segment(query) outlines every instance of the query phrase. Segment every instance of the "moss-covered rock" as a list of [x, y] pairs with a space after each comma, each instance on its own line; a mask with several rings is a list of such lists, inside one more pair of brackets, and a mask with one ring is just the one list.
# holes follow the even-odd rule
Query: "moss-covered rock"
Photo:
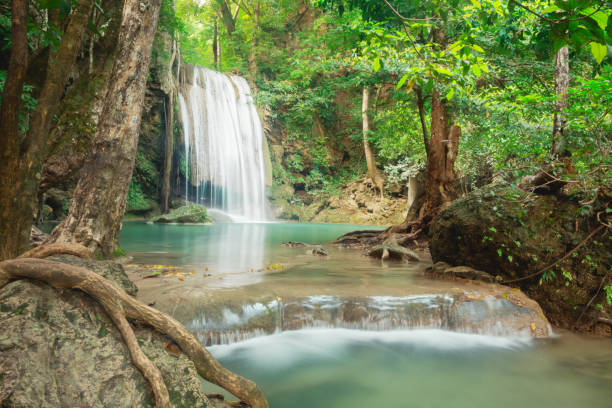
[[206, 209], [204, 206], [196, 204], [190, 204], [171, 210], [168, 214], [164, 214], [151, 219], [151, 222], [156, 223], [207, 223], [211, 222]]
[[[0, 288], [0, 397], [0, 406], [21, 408], [32, 407], [154, 407], [154, 398], [149, 384], [134, 365], [119, 333], [100, 305], [79, 290], [57, 290], [43, 283], [20, 279]], [[168, 389], [174, 407], [209, 407], [209, 402], [202, 390], [200, 380], [192, 362], [184, 354], [169, 354], [166, 350], [167, 339], [149, 328], [135, 327], [135, 334], [142, 349], [160, 370]], [[102, 274], [124, 286], [125, 282], [113, 279], [123, 274], [108, 262], [84, 261], [80, 264], [97, 272], [115, 268]]]
[[[602, 284], [612, 284], [612, 236], [603, 229], [587, 240], [588, 235], [599, 226], [596, 214], [605, 210], [605, 204], [596, 201], [590, 206], [582, 206], [578, 197], [537, 196], [507, 185], [493, 185], [471, 193], [455, 201], [435, 218], [430, 229], [430, 250], [434, 262], [443, 261], [453, 265], [465, 265], [500, 277], [506, 282], [526, 278], [511, 284], [517, 285], [540, 304], [552, 322], [563, 327], [580, 329], [601, 331], [600, 322], [612, 317], [612, 307], [606, 299]], [[570, 256], [554, 264], [585, 240], [585, 244]], [[528, 278], [532, 274], [544, 270], [541, 274]], [[590, 308], [585, 307], [592, 300]], [[608, 327], [604, 332], [610, 332]]]

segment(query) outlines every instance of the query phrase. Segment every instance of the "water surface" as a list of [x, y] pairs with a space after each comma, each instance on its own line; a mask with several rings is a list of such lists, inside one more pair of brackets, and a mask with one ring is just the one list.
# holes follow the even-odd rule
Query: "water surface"
[[[209, 226], [177, 226], [125, 223], [120, 243], [139, 264], [163, 264], [191, 272], [180, 279], [176, 276], [142, 279], [142, 273], [134, 276], [140, 288], [139, 298], [173, 315], [206, 342], [215, 331], [224, 333], [210, 350], [225, 366], [257, 382], [274, 408], [428, 407], [511, 407], [532, 408], [609, 407], [612, 402], [612, 341], [604, 339], [586, 338], [563, 332], [548, 340], [535, 340], [510, 327], [504, 317], [517, 311], [500, 296], [490, 298], [478, 283], [463, 285], [426, 279], [421, 274], [427, 263], [386, 263], [360, 256], [360, 252], [335, 248], [328, 243], [342, 234], [363, 227], [319, 224], [220, 224]], [[287, 240], [323, 244], [330, 254], [328, 258], [308, 254], [308, 248], [289, 248], [279, 245]], [[453, 313], [458, 314], [468, 323], [462, 327]], [[497, 324], [482, 325], [483, 319], [493, 319]]]

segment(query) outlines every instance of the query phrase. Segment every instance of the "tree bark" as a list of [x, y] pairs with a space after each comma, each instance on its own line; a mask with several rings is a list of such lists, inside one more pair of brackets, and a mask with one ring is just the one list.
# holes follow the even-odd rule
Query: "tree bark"
[[[449, 126], [449, 117], [447, 107], [438, 90], [434, 90], [432, 96], [432, 111], [431, 136], [429, 140], [429, 147], [427, 153], [426, 178], [425, 193], [422, 200], [415, 200], [408, 212], [407, 216], [403, 223], [389, 228], [383, 235], [387, 236], [394, 233], [403, 233], [410, 232], [417, 236], [416, 232], [427, 233], [432, 220], [443, 207], [455, 198], [456, 194], [454, 187], [456, 177], [453, 166], [457, 156], [461, 130], [459, 126]], [[418, 217], [414, 217], [418, 212]]]
[[216, 70], [219, 70], [219, 62], [218, 55], [219, 51], [218, 42], [218, 23], [217, 18], [215, 18], [213, 32], [213, 44], [212, 42], [213, 59], [214, 65]]
[[422, 129], [423, 140], [425, 148], [426, 153], [430, 152], [429, 151], [429, 135], [426, 122], [426, 117], [424, 104], [425, 102], [423, 97], [421, 88], [417, 86], [414, 90], [416, 97], [416, 103], [419, 114], [420, 121]]
[[382, 198], [384, 191], [384, 181], [377, 168], [374, 154], [369, 143], [369, 134], [371, 130], [370, 125], [369, 110], [370, 88], [364, 85], [362, 95], [362, 118], [363, 140], [364, 150], [368, 173], [378, 191]]
[[[6, 259], [17, 255], [27, 248], [29, 236], [36, 208], [39, 186], [46, 153], [47, 140], [54, 115], [57, 113], [60, 100], [83, 41], [83, 35], [87, 26], [87, 21], [93, 5], [92, 0], [80, 0], [70, 16], [57, 53], [49, 63], [47, 75], [40, 94], [36, 108], [30, 117], [29, 128], [20, 144], [17, 135], [17, 125], [10, 123], [14, 127], [13, 136], [6, 132], [12, 139], [6, 151], [8, 156], [0, 164], [0, 172], [4, 175], [0, 193], [0, 205], [2, 216], [0, 216], [0, 259]], [[13, 143], [18, 143], [17, 151]]]
[[229, 38], [231, 38], [235, 30], [235, 22], [231, 11], [228, 4], [225, 0], [215, 0], [218, 6], [218, 12], [222, 22], [226, 29]]
[[67, 218], [54, 229], [47, 242], [74, 242], [82, 244], [94, 252], [100, 252], [106, 256], [111, 255], [117, 245], [130, 182], [133, 170], [146, 83], [151, 57], [153, 40], [156, 32], [161, 0], [153, 0], [147, 3], [136, 0], [126, 0], [123, 11], [117, 51], [109, 88], [106, 95], [104, 108], [79, 181], [73, 195]]
[[258, 54], [257, 50], [258, 46], [258, 33], [260, 13], [260, 5], [259, 0], [255, 0], [253, 6], [252, 16], [253, 28], [252, 33], [251, 46], [250, 51], [248, 57], [248, 61], [249, 69], [253, 84], [255, 85], [255, 79], [257, 76], [258, 66], [257, 57], [258, 59]]
[[557, 97], [554, 108], [553, 133], [553, 140], [552, 147], [553, 155], [557, 157], [565, 157], [569, 156], [567, 141], [567, 122], [566, 111], [569, 106], [568, 96], [569, 88], [569, 54], [568, 47], [564, 46], [555, 53], [554, 73], [555, 93]]
[[12, 0], [11, 52], [0, 109], [0, 231], [0, 260], [16, 256], [26, 248], [30, 232], [13, 222], [14, 212], [19, 211], [16, 187], [18, 185], [20, 145], [19, 124], [19, 112], [21, 104], [21, 96], [27, 70], [28, 55], [27, 34], [27, 0]]

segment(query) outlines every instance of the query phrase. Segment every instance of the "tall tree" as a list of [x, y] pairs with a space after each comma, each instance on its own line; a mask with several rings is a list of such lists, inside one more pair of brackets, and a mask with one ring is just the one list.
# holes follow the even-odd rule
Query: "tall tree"
[[369, 142], [369, 136], [371, 131], [370, 126], [369, 104], [370, 96], [370, 90], [368, 86], [364, 85], [362, 93], [362, 117], [363, 141], [365, 157], [369, 176], [382, 197], [384, 192], [384, 180], [376, 166], [376, 160]]
[[569, 51], [567, 46], [562, 46], [555, 55], [555, 72], [554, 76], [555, 92], [557, 99], [555, 102], [553, 124], [553, 154], [558, 157], [568, 156], [567, 129], [567, 122], [566, 111], [569, 106], [568, 98], [569, 88]]
[[81, 244], [96, 252], [100, 252], [107, 256], [112, 254], [117, 244], [129, 186], [134, 166], [144, 95], [161, 3], [161, 0], [153, 0], [148, 3], [144, 3], [138, 0], [126, 0], [123, 11], [117, 51], [110, 82], [100, 120], [89, 151], [87, 160], [74, 193], [67, 218], [54, 229], [46, 243], [72, 242]]
[[[58, 110], [60, 100], [78, 54], [83, 42], [83, 36], [87, 27], [87, 20], [93, 5], [92, 0], [80, 0], [70, 16], [56, 54], [51, 56], [46, 77], [36, 108], [31, 116], [28, 131], [21, 141], [19, 136], [16, 120], [18, 116], [18, 105], [15, 100], [15, 91], [20, 99], [23, 82], [23, 71], [27, 57], [27, 45], [24, 34], [26, 17], [20, 0], [14, 0], [16, 9], [13, 15], [14, 23], [17, 27], [13, 43], [11, 61], [14, 57], [20, 59], [7, 76], [8, 93], [6, 103], [3, 97], [2, 116], [2, 143], [3, 159], [0, 163], [0, 172], [3, 176], [0, 188], [0, 259], [6, 259], [17, 256], [27, 248], [37, 200], [37, 193], [46, 154], [47, 140], [52, 121]], [[15, 115], [11, 119], [3, 115]]]

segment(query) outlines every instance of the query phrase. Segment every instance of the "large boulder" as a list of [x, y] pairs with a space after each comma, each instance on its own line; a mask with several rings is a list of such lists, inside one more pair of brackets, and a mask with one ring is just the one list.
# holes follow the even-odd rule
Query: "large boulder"
[[151, 219], [151, 222], [156, 223], [206, 223], [211, 222], [205, 207], [197, 204], [189, 204], [178, 208], [173, 209], [167, 214], [160, 215]]
[[[75, 290], [59, 291], [41, 282], [20, 280], [7, 284], [0, 291], [0, 406], [20, 407], [153, 407], [154, 398], [149, 384], [131, 361], [130, 356], [121, 336], [98, 303], [82, 292]], [[193, 364], [185, 355], [173, 352], [168, 339], [148, 328], [136, 326], [135, 331], [140, 347], [160, 370], [167, 386], [174, 407], [209, 407], [209, 402], [202, 390], [200, 380]], [[102, 262], [92, 269], [96, 272], [113, 267], [103, 275], [124, 288], [127, 278], [123, 271], [107, 262]], [[82, 266], [91, 267], [96, 261], [83, 261]]]
[[[456, 200], [433, 220], [430, 230], [430, 251], [434, 262], [442, 261], [452, 265], [466, 266], [500, 277], [504, 281], [520, 287], [541, 305], [550, 320], [558, 326], [573, 328], [578, 323], [580, 329], [610, 333], [610, 327], [600, 323], [612, 317], [612, 307], [606, 299], [605, 290], [601, 290], [612, 263], [612, 240], [603, 227], [595, 235], [588, 237], [599, 225], [596, 214], [605, 212], [605, 205], [597, 200], [588, 206], [581, 205], [578, 197], [537, 196], [508, 185], [491, 185]], [[561, 262], [553, 264], [582, 243], [581, 247]]]

